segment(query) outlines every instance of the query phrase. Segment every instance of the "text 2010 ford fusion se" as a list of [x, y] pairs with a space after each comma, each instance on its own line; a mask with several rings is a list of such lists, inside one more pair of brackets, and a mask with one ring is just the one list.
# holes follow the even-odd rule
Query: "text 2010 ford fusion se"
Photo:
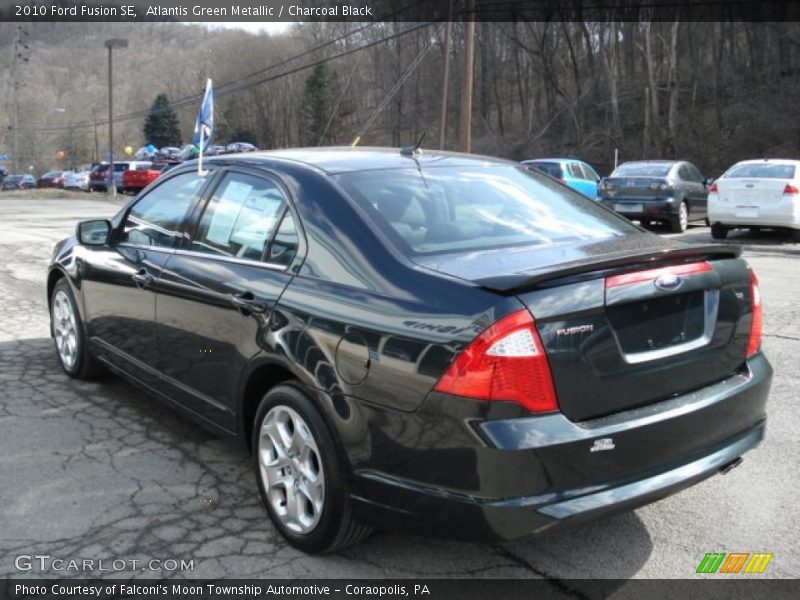
[[205, 175], [192, 162], [160, 178], [110, 220], [85, 221], [54, 249], [47, 289], [57, 356], [68, 375], [86, 379], [107, 368], [132, 380], [216, 432], [237, 437], [252, 448], [254, 471], [273, 525], [295, 546], [310, 553], [332, 551], [363, 539], [372, 528], [414, 530], [470, 540], [508, 540], [629, 509], [656, 500], [735, 465], [764, 436], [765, 406], [773, 371], [760, 349], [762, 314], [757, 278], [732, 246], [688, 246], [653, 235], [542, 174], [511, 163], [475, 156], [388, 149], [313, 149], [222, 156], [209, 159]]

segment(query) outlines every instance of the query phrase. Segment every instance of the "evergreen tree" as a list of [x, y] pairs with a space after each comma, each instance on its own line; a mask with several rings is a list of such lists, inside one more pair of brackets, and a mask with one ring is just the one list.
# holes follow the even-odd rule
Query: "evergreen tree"
[[157, 95], [151, 108], [151, 111], [145, 121], [143, 129], [146, 143], [151, 144], [158, 148], [166, 146], [177, 146], [181, 144], [181, 136], [178, 118], [174, 110], [169, 106], [169, 102], [166, 94], [162, 93]]
[[325, 62], [315, 67], [306, 82], [304, 97], [303, 115], [305, 120], [305, 143], [310, 146], [322, 145], [334, 143], [336, 130], [338, 126], [337, 115], [331, 115], [335, 107], [337, 86], [336, 73], [329, 68]]

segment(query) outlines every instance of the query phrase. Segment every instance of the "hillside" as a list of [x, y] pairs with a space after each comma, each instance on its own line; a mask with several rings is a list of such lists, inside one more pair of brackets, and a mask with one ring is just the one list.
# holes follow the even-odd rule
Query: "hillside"
[[[247, 139], [264, 148], [323, 143], [348, 143], [365, 123], [372, 122], [361, 143], [407, 145], [428, 130], [427, 144], [436, 144], [440, 104], [443, 54], [442, 27], [424, 27], [382, 43], [377, 43], [414, 25], [410, 23], [301, 25], [274, 37], [174, 23], [25, 23], [19, 73], [19, 150], [21, 162], [41, 171], [92, 160], [96, 119], [100, 153], [107, 151], [107, 60], [103, 41], [114, 36], [129, 39], [130, 48], [115, 52], [115, 116], [139, 113], [115, 124], [116, 150], [145, 143], [141, 127], [147, 110], [159, 92], [175, 100], [199, 94], [208, 75], [218, 88], [216, 142]], [[477, 29], [473, 131], [473, 151], [519, 159], [544, 155], [573, 155], [585, 158], [607, 173], [617, 147], [620, 159], [680, 157], [692, 160], [712, 177], [737, 160], [763, 156], [797, 156], [800, 152], [800, 127], [795, 100], [800, 90], [800, 25], [793, 23], [479, 23]], [[0, 23], [0, 77], [5, 89], [0, 115], [2, 153], [10, 153], [13, 94], [11, 76], [14, 24]], [[453, 31], [448, 147], [456, 149], [463, 38], [460, 23]], [[297, 68], [373, 42], [377, 45], [330, 62], [323, 89], [309, 100], [305, 85], [313, 70]], [[197, 104], [193, 98], [177, 110], [184, 138], [189, 139]], [[417, 58], [419, 62], [395, 96], [386, 96]], [[323, 49], [272, 69], [267, 68], [327, 42]], [[295, 73], [258, 83], [290, 70]], [[56, 159], [58, 149], [67, 153], [63, 160]]]

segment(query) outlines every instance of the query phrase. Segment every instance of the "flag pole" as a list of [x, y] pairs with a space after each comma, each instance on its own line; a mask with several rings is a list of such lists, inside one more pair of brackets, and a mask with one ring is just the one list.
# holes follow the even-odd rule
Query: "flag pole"
[[204, 176], [205, 174], [202, 167], [203, 151], [204, 142], [203, 138], [203, 134], [204, 126], [201, 125], [200, 130], [199, 158], [198, 159], [198, 176]]

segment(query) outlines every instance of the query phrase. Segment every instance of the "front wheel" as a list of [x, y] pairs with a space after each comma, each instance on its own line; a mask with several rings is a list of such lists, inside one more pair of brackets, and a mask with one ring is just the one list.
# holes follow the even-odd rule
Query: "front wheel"
[[358, 522], [353, 515], [347, 482], [345, 460], [340, 454], [326, 423], [313, 403], [297, 385], [283, 383], [269, 391], [260, 403], [254, 423], [252, 444], [255, 473], [262, 499], [272, 522], [293, 547], [309, 553], [327, 553], [342, 549], [366, 538], [372, 529]]
[[70, 377], [87, 380], [94, 379], [104, 373], [103, 367], [91, 353], [88, 348], [82, 324], [72, 292], [66, 279], [62, 278], [55, 284], [51, 298], [51, 330], [55, 345], [56, 353], [61, 367]]

